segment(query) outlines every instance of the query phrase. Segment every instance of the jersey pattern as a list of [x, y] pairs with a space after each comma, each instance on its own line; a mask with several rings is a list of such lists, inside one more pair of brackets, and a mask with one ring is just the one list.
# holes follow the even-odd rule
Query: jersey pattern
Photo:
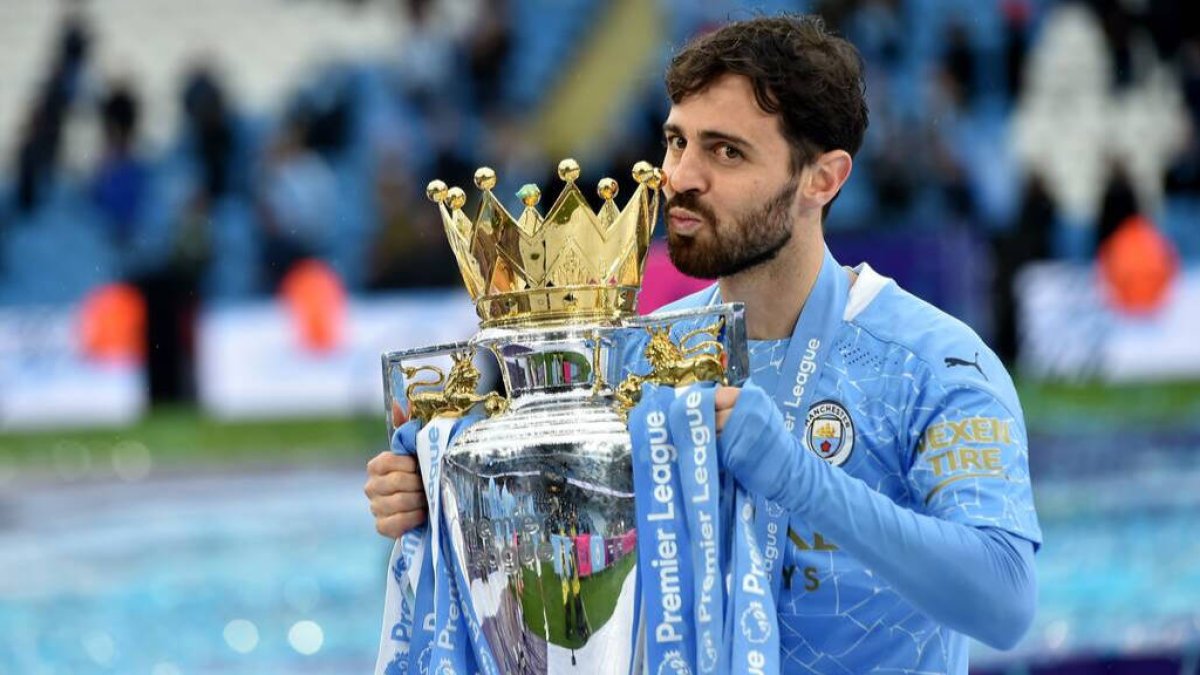
[[[1015, 390], [1001, 362], [966, 325], [910, 294], [864, 265], [859, 267], [858, 285], [876, 286], [867, 302], [855, 302], [855, 293], [821, 371], [815, 401], [795, 431], [801, 445], [912, 511], [971, 526], [999, 528], [1040, 545], [1041, 536], [1029, 482], [1026, 432]], [[933, 621], [898, 594], [889, 584], [796, 516], [789, 523], [779, 607], [783, 671], [790, 673], [967, 673], [968, 638]], [[797, 375], [780, 372], [788, 339], [750, 343], [751, 380], [773, 394], [780, 379]], [[705, 296], [702, 292], [674, 306], [692, 306]]]

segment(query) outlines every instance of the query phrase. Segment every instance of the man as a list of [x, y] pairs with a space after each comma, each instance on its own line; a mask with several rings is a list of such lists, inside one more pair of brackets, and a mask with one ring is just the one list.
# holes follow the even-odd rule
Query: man
[[[788, 512], [778, 616], [784, 672], [856, 673], [876, 670], [967, 673], [968, 635], [1000, 649], [1012, 647], [1032, 620], [1036, 590], [1033, 556], [1041, 537], [1030, 494], [1025, 429], [1015, 391], [1001, 363], [968, 327], [902, 290], [864, 264], [851, 270], [835, 264], [823, 241], [821, 222], [848, 176], [868, 122], [860, 60], [852, 45], [827, 33], [818, 18], [772, 17], [734, 23], [690, 43], [673, 60], [665, 77], [672, 107], [665, 126], [664, 190], [671, 260], [686, 274], [718, 279], [718, 283], [671, 306], [678, 309], [722, 301], [744, 301], [753, 375], [744, 388], [721, 387], [716, 397], [721, 462], [745, 488]], [[385, 452], [371, 461], [366, 489], [380, 532], [393, 537], [422, 518], [412, 462]]]

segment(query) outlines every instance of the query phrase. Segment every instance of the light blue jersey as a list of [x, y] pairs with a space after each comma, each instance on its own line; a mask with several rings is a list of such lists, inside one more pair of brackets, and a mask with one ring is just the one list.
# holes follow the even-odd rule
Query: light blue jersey
[[[1040, 545], [1041, 534], [1033, 504], [1028, 471], [1027, 438], [1022, 413], [1012, 382], [1000, 361], [968, 327], [861, 264], [824, 361], [809, 410], [794, 415], [794, 434], [802, 446], [907, 510], [964, 525], [999, 530]], [[933, 620], [837, 543], [796, 516], [790, 519], [783, 559], [783, 584], [778, 605], [784, 673], [966, 673], [968, 638]], [[789, 340], [751, 342], [751, 381], [769, 392], [777, 390], [780, 378], [797, 379], [800, 372], [781, 373]], [[702, 306], [715, 300], [715, 289], [709, 289], [679, 301], [667, 309]]]

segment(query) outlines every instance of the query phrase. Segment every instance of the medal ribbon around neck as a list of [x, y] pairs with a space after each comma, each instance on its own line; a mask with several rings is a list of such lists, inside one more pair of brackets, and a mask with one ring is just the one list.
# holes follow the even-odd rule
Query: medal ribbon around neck
[[[783, 414], [789, 431], [803, 442], [805, 419], [817, 396], [822, 369], [842, 321], [848, 299], [850, 284], [848, 276], [826, 245], [820, 270], [793, 329], [774, 392], [768, 392]], [[765, 568], [774, 598], [778, 601], [782, 578], [782, 543], [785, 539], [788, 515], [780, 505], [756, 496], [753, 521], [757, 542], [762, 548]], [[721, 302], [719, 286], [715, 286], [709, 304]]]
[[[850, 283], [846, 273], [826, 246], [821, 269], [798, 318], [781, 369], [773, 399], [784, 415], [785, 424], [790, 432], [801, 440], [800, 447], [804, 447], [803, 438], [807, 413], [816, 400], [822, 371], [837, 333], [841, 326], [848, 298]], [[779, 505], [762, 497], [755, 497], [754, 527], [758, 542], [764, 552], [764, 563], [774, 599], [778, 602], [782, 578], [782, 554], [789, 514]]]

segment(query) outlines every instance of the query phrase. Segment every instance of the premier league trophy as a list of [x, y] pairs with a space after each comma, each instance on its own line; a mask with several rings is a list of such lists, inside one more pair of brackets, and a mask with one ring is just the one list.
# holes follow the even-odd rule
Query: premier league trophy
[[[483, 198], [474, 222], [464, 214], [465, 191], [434, 180], [426, 193], [437, 204], [465, 284], [478, 309], [481, 330], [467, 342], [384, 354], [383, 367], [389, 422], [407, 399], [408, 414], [423, 421], [471, 416], [479, 419], [457, 431], [430, 476], [440, 487], [440, 527], [450, 543], [450, 565], [474, 615], [469, 622], [489, 648], [497, 670], [504, 673], [629, 673], [640, 661], [640, 611], [635, 600], [638, 539], [632, 472], [632, 443], [626, 420], [646, 381], [677, 386], [703, 380], [739, 383], [748, 369], [741, 305], [730, 304], [638, 318], [634, 307], [659, 206], [661, 171], [641, 161], [632, 170], [638, 187], [622, 211], [615, 204], [617, 181], [605, 177], [597, 188], [604, 205], [595, 213], [576, 184], [581, 169], [573, 160], [563, 160], [557, 170], [566, 186], [544, 217], [539, 213], [540, 189], [528, 184], [518, 194], [525, 209], [514, 219], [492, 193], [497, 176], [485, 167], [474, 174]], [[481, 376], [475, 361], [490, 355], [497, 361], [505, 394], [478, 392]], [[448, 358], [449, 368], [430, 364]]]

